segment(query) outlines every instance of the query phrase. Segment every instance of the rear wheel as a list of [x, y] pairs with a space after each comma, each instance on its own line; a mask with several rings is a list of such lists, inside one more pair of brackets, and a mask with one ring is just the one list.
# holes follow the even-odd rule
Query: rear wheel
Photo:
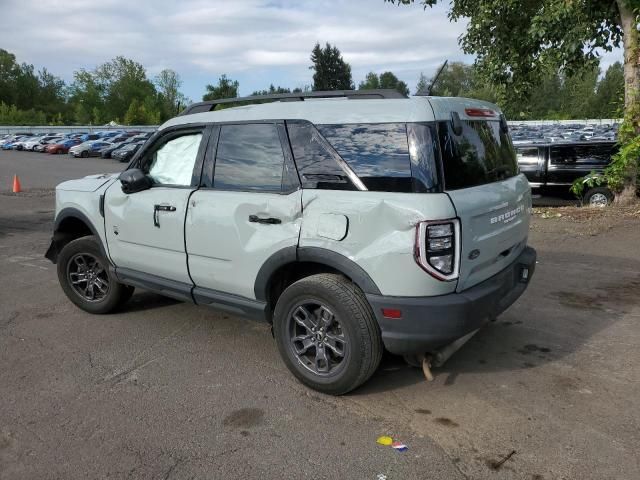
[[342, 276], [333, 274], [320, 274], [304, 278], [288, 287], [279, 298], [274, 313], [274, 333], [280, 353], [287, 367], [305, 385], [324, 393], [338, 395], [346, 393], [360, 386], [374, 373], [380, 362], [383, 349], [379, 328], [365, 296], [357, 286]]
[[101, 314], [112, 312], [124, 304], [131, 296], [134, 289], [118, 282], [109, 269], [109, 263], [102, 253], [97, 240], [92, 236], [87, 236], [72, 241], [65, 245], [60, 253], [57, 263], [57, 270], [59, 281], [64, 292], [71, 301], [80, 308], [90, 313]]
[[611, 204], [613, 200], [614, 196], [612, 192], [608, 188], [604, 187], [597, 187], [589, 189], [584, 195], [583, 200], [583, 205], [593, 207], [605, 207]]
[[89, 156], [89, 152], [85, 150], [81, 152], [81, 157], [84, 158], [88, 158]]

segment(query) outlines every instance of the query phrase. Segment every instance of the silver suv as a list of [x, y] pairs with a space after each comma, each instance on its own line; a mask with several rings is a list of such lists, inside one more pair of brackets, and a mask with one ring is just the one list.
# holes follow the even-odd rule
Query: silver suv
[[[68, 298], [83, 310], [102, 315], [120, 307], [137, 287], [272, 324], [276, 342], [286, 366], [304, 384], [328, 394], [343, 394], [363, 384], [377, 368], [384, 350], [407, 356], [436, 352], [473, 332], [508, 308], [524, 291], [534, 271], [536, 252], [527, 246], [531, 199], [527, 178], [519, 173], [505, 118], [495, 105], [466, 98], [402, 97], [397, 92], [382, 90], [302, 93], [212, 101], [191, 105], [184, 113], [161, 126], [120, 175], [97, 175], [62, 183], [56, 189], [55, 232], [46, 256], [57, 265], [59, 280]], [[233, 102], [244, 106], [216, 110], [217, 106]]]

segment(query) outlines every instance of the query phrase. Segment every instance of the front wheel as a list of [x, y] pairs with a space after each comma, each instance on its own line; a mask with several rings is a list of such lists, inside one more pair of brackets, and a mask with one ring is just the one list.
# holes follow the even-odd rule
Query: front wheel
[[304, 384], [323, 393], [339, 395], [349, 392], [364, 383], [376, 370], [380, 362], [383, 349], [379, 327], [363, 292], [354, 284], [342, 276], [333, 274], [320, 274], [307, 277], [289, 286], [278, 299], [274, 314], [274, 333], [280, 354], [289, 370]]
[[99, 314], [110, 313], [124, 304], [131, 297], [134, 288], [119, 283], [109, 269], [109, 263], [102, 253], [97, 239], [93, 236], [87, 236], [72, 241], [64, 246], [58, 257], [57, 270], [59, 281], [64, 292], [71, 301], [80, 308], [90, 313]]

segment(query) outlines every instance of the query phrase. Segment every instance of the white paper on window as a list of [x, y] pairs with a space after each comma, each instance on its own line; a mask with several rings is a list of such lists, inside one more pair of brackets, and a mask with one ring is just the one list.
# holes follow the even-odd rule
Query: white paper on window
[[153, 179], [155, 183], [170, 185], [183, 185], [187, 186], [191, 184], [192, 175], [200, 143], [202, 138], [202, 134], [194, 134], [182, 136], [168, 142], [157, 151], [154, 155], [154, 160], [149, 171], [149, 176]]

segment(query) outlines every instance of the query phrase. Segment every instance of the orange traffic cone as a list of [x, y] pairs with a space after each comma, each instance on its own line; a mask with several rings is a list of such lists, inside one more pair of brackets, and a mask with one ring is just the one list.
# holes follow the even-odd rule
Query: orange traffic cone
[[13, 193], [17, 193], [21, 192], [21, 185], [19, 179], [17, 175], [14, 175], [13, 184]]

